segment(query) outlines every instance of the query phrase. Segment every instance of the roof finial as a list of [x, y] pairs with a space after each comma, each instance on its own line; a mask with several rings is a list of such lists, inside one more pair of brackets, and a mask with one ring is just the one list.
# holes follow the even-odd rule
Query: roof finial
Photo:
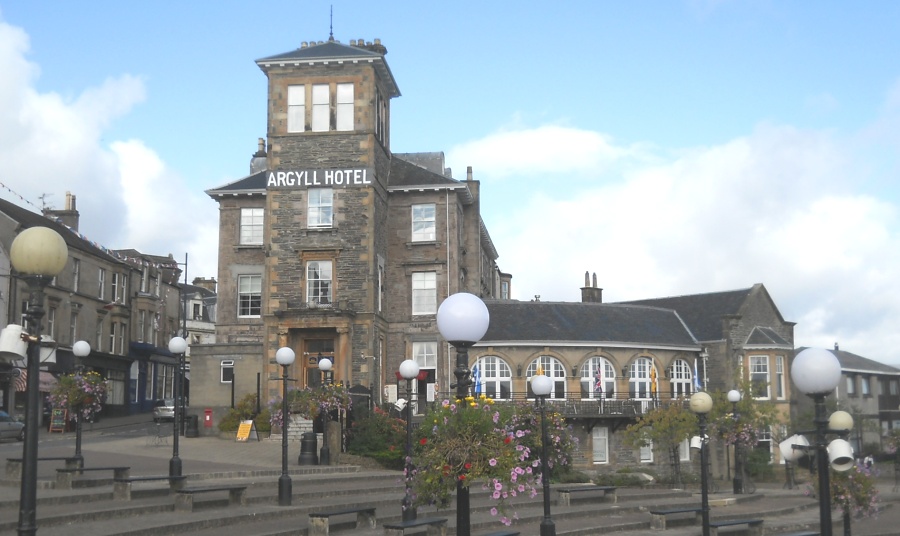
[[333, 32], [333, 5], [331, 5], [330, 8], [330, 16], [329, 41], [333, 42], [334, 41]]

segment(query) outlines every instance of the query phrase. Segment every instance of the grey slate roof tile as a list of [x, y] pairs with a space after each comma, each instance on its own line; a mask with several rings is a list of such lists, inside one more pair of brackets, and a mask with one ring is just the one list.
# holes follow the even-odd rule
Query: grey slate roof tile
[[480, 344], [508, 341], [524, 342], [528, 341], [545, 342], [579, 342], [588, 345], [601, 345], [615, 343], [634, 343], [652, 346], [667, 346], [694, 347], [698, 344], [675, 311], [645, 306], [571, 302], [522, 302], [514, 300], [486, 300], [490, 316], [490, 325]]

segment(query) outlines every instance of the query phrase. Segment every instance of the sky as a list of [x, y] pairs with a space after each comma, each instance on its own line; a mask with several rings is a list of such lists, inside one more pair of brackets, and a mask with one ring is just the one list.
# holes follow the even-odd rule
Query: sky
[[67, 190], [77, 196], [81, 233], [109, 249], [126, 248], [188, 260], [188, 277], [216, 277], [218, 206], [204, 191], [246, 176], [258, 139], [266, 134], [266, 79], [254, 60], [297, 49], [303, 41], [381, 39], [402, 95], [391, 102], [391, 150], [396, 153], [443, 151], [456, 179], [465, 179], [467, 165], [481, 183], [483, 220], [499, 253], [499, 268], [512, 275], [513, 299], [578, 302], [585, 272], [596, 273], [606, 302], [743, 289], [762, 282], [785, 319], [795, 323], [795, 346], [834, 347], [900, 367], [900, 39], [900, 2], [721, 0], [425, 2], [298, 1], [90, 2], [0, 0], [0, 196], [37, 211], [44, 205], [62, 209]]

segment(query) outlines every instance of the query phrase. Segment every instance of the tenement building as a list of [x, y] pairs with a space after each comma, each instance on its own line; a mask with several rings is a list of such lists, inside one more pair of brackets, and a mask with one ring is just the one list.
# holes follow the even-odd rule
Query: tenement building
[[[437, 307], [447, 295], [465, 290], [487, 299], [498, 297], [511, 278], [497, 270], [497, 251], [481, 218], [480, 185], [469, 170], [464, 180], [453, 179], [441, 153], [393, 154], [390, 148], [390, 102], [401, 94], [385, 58], [387, 50], [379, 41], [341, 43], [331, 39], [256, 61], [268, 80], [268, 132], [251, 161], [250, 175], [206, 192], [220, 207], [217, 323], [215, 344], [192, 347], [192, 407], [213, 408], [216, 423], [233, 398], [262, 391], [263, 404], [281, 392], [281, 371], [274, 358], [279, 347], [292, 347], [297, 357], [289, 372], [297, 387], [314, 386], [325, 380], [368, 389], [375, 404], [396, 394], [395, 372], [404, 359], [416, 358], [428, 376], [421, 388], [430, 399], [438, 389], [450, 390], [449, 346], [440, 341], [436, 323]], [[334, 362], [327, 376], [318, 367], [323, 358]]]

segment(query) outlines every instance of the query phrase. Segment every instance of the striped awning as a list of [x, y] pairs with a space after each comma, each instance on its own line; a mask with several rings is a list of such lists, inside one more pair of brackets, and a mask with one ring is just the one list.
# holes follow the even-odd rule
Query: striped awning
[[[44, 371], [40, 371], [39, 382], [39, 392], [50, 392], [58, 385], [58, 381], [51, 373]], [[23, 368], [16, 368], [21, 373], [14, 379], [15, 389], [18, 392], [26, 392], [27, 388], [27, 370]]]

